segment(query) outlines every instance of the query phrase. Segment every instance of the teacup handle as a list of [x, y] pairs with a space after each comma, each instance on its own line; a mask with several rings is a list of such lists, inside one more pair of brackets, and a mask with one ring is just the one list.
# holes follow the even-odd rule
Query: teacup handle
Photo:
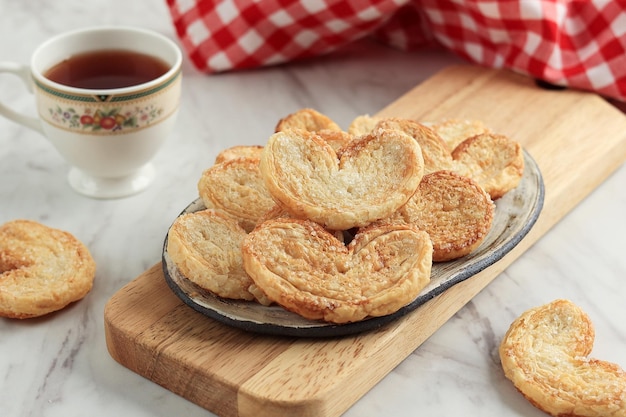
[[[0, 115], [1, 115], [15, 122], [32, 129], [42, 134], [44, 134], [40, 121], [36, 118], [19, 113], [11, 109], [1, 102], [0, 103]], [[32, 94], [33, 91], [32, 86], [32, 80], [29, 66], [10, 62], [0, 62], [0, 73], [10, 73], [15, 75], [22, 79], [28, 90]]]

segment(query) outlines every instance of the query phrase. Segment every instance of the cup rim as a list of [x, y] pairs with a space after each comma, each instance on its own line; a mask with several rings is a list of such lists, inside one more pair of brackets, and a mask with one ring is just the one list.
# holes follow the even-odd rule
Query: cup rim
[[[63, 91], [69, 94], [80, 96], [83, 95], [121, 95], [135, 92], [137, 91], [150, 89], [176, 77], [181, 70], [182, 66], [182, 52], [178, 45], [171, 39], [157, 32], [147, 29], [128, 26], [94, 26], [64, 32], [50, 38], [42, 43], [36, 48], [31, 57], [30, 69], [31, 73], [37, 82], [46, 85], [55, 90]], [[146, 35], [157, 39], [172, 50], [175, 55], [175, 60], [166, 73], [152, 80], [136, 85], [118, 88], [104, 89], [90, 89], [70, 86], [53, 81], [44, 76], [40, 68], [36, 67], [35, 62], [40, 53], [52, 44], [61, 40], [85, 33], [93, 33], [95, 32], [131, 32]]]

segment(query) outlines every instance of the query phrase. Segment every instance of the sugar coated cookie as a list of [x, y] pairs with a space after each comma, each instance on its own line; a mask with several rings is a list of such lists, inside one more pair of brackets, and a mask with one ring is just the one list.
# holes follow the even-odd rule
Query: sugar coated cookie
[[73, 302], [82, 299], [92, 288], [96, 267], [95, 262], [85, 245], [68, 232], [54, 229], [34, 221], [26, 220], [14, 220], [0, 226], [0, 316], [23, 319], [40, 316], [59, 310]]
[[626, 373], [616, 364], [588, 357], [592, 350], [595, 336], [592, 322], [582, 309], [568, 300], [556, 300], [545, 305], [531, 309], [525, 312], [512, 323], [499, 348], [500, 359], [506, 377], [511, 380], [516, 388], [536, 407], [553, 416], [586, 417], [626, 417]]

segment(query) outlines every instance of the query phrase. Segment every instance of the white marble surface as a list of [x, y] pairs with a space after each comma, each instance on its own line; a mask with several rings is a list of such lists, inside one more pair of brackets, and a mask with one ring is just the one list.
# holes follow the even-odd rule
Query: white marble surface
[[[36, 133], [0, 118], [0, 223], [17, 218], [30, 218], [71, 232], [88, 245], [98, 265], [95, 287], [85, 299], [62, 311], [43, 318], [24, 321], [0, 319], [0, 416], [210, 416], [209, 412], [118, 365], [107, 353], [103, 329], [103, 307], [112, 294], [160, 259], [160, 250], [167, 228], [179, 211], [196, 196], [195, 181], [221, 149], [234, 144], [262, 144], [279, 118], [303, 106], [315, 107], [345, 126], [356, 114], [373, 113], [439, 69], [458, 60], [448, 54], [426, 51], [407, 55], [364, 41], [331, 56], [281, 67], [214, 76], [199, 74], [187, 64], [184, 70], [183, 102], [176, 130], [155, 160], [159, 173], [157, 183], [141, 194], [125, 199], [105, 201], [87, 199], [72, 191], [65, 180], [68, 167], [49, 143]], [[399, 416], [542, 416], [504, 379], [497, 356], [497, 344], [513, 319], [526, 309], [559, 298], [569, 298], [586, 310], [596, 326], [597, 340], [593, 355], [626, 366], [626, 261], [623, 252], [626, 247], [626, 166], [621, 168], [453, 318], [344, 414], [350, 417]], [[66, 0], [60, 2], [0, 0], [0, 59], [26, 63], [32, 50], [47, 37], [70, 29], [99, 24], [126, 24], [149, 28], [174, 37], [164, 1]], [[15, 78], [0, 75], [0, 99], [27, 113], [34, 110], [34, 102]]]

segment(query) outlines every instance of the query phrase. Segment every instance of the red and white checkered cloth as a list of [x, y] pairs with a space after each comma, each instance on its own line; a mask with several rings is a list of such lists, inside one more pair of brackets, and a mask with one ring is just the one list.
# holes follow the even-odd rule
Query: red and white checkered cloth
[[397, 48], [412, 50], [424, 45], [436, 43], [475, 63], [494, 68], [508, 68], [554, 84], [594, 91], [611, 98], [626, 102], [626, 0], [221, 0], [167, 0], [176, 31], [193, 64], [201, 71], [216, 72], [270, 65], [327, 53], [359, 38], [373, 36]]

